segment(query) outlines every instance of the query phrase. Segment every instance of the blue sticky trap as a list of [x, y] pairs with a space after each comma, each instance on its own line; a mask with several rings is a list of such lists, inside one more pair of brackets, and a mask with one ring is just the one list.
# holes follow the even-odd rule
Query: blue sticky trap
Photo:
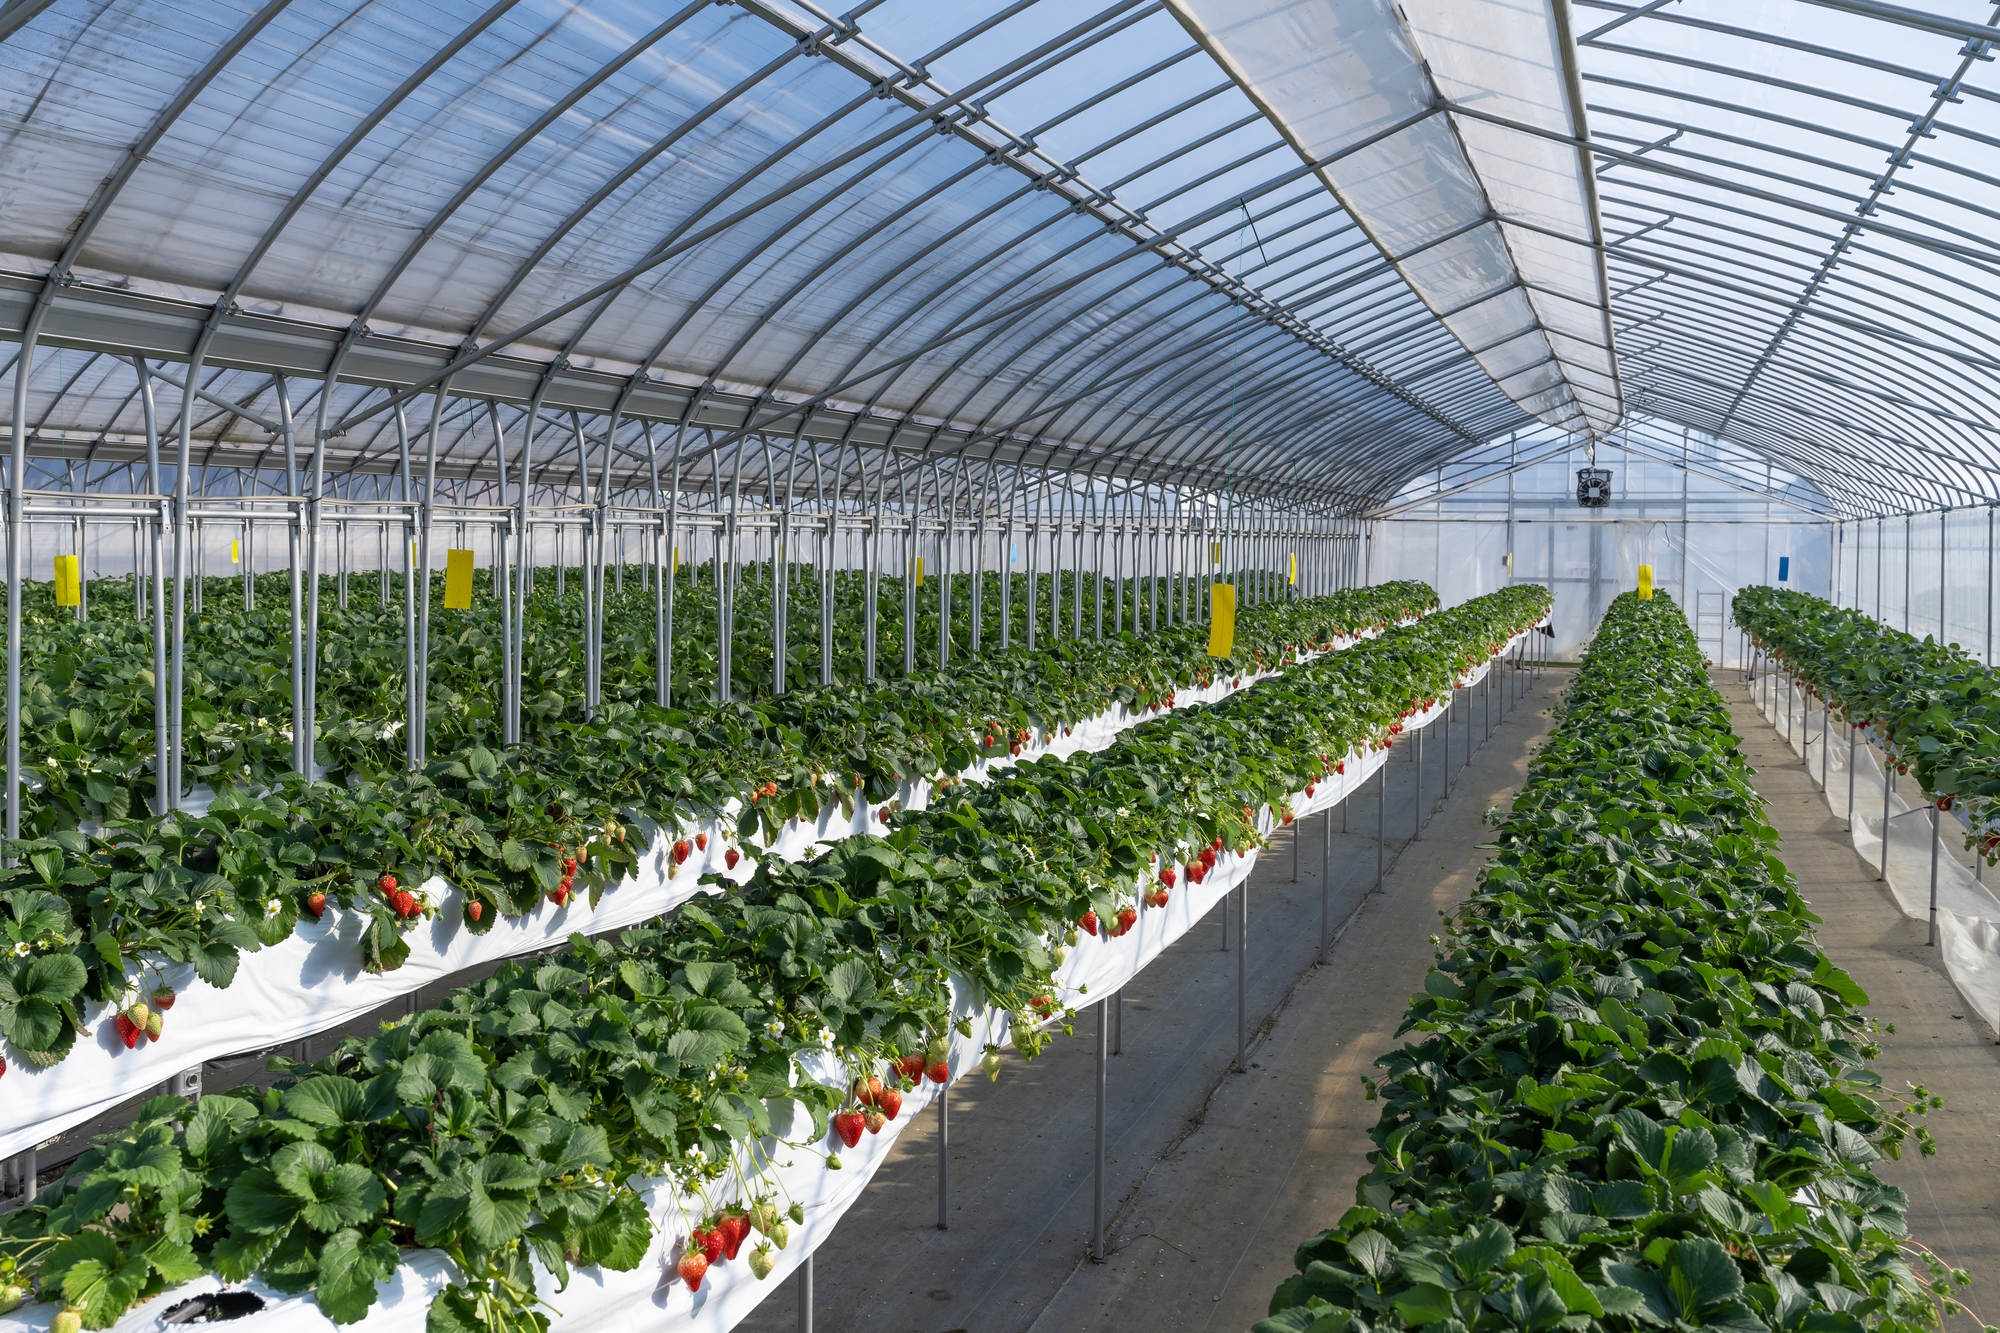
[[1018, 548], [1017, 544], [1010, 543], [1010, 564], [1014, 564], [1018, 563]]
[[1789, 556], [1779, 558], [1777, 579], [1781, 583], [1788, 581], [1789, 565]]

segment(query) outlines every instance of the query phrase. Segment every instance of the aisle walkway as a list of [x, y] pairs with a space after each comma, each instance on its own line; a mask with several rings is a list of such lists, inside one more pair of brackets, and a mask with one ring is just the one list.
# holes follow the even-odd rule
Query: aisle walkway
[[[1463, 770], [1464, 717], [1453, 719], [1453, 791], [1415, 843], [1400, 846], [1411, 830], [1414, 746], [1398, 746], [1386, 799], [1391, 867], [1382, 896], [1372, 896], [1376, 864], [1373, 792], [1359, 797], [1346, 835], [1332, 817], [1331, 919], [1341, 932], [1326, 968], [1315, 967], [1323, 824], [1306, 825], [1297, 885], [1288, 840], [1262, 857], [1251, 887], [1247, 994], [1251, 1025], [1261, 1028], [1247, 1076], [1233, 1074], [1237, 953], [1224, 953], [1215, 913], [1127, 988], [1122, 1054], [1109, 1062], [1110, 1257], [1102, 1267], [1085, 1260], [1091, 1219], [1094, 1032], [1087, 1018], [1030, 1065], [1010, 1054], [1000, 1081], [954, 1087], [950, 1121], [952, 1230], [937, 1231], [936, 1115], [907, 1131], [867, 1193], [818, 1254], [815, 1333], [1022, 1333], [1026, 1330], [1243, 1330], [1261, 1318], [1298, 1242], [1349, 1207], [1379, 1105], [1365, 1101], [1359, 1080], [1392, 1036], [1429, 963], [1437, 912], [1465, 895], [1483, 855], [1485, 809], [1514, 790], [1566, 672], [1549, 671]], [[796, 1329], [796, 1294], [787, 1283], [739, 1328], [759, 1333]], [[1435, 736], [1426, 746], [1426, 796], [1436, 802], [1441, 748]]]
[[1818, 932], [1822, 949], [1869, 993], [1876, 1020], [1897, 1030], [1879, 1035], [1883, 1055], [1874, 1063], [1889, 1090], [1920, 1082], [1945, 1100], [1945, 1109], [1929, 1117], [1940, 1151], [1931, 1159], [1909, 1152], [1901, 1162], [1883, 1162], [1878, 1174], [1909, 1192], [1911, 1234], [1954, 1266], [1970, 1269], [1978, 1282], [1972, 1295], [1990, 1323], [2000, 1319], [2000, 1046], [1952, 985], [1934, 948], [1925, 946], [1925, 924], [1905, 915], [1871, 868], [1857, 856], [1841, 818], [1830, 813], [1803, 764], [1756, 709], [1736, 670], [1714, 674], [1731, 705], [1733, 720], [1783, 841], [1780, 853], [1823, 923]]

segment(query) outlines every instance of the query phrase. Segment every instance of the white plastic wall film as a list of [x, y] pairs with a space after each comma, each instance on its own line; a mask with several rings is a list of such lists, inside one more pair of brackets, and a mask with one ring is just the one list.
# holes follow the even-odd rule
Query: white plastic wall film
[[1823, 706], [1790, 686], [1781, 672], [1765, 671], [1751, 685], [1760, 709], [1821, 784], [1828, 808], [1848, 821], [1855, 852], [1868, 867], [1882, 868], [1885, 813], [1888, 844], [1886, 880], [1900, 909], [1909, 917], [1924, 922], [1930, 917], [1932, 867], [1937, 867], [1937, 942], [1948, 973], [1967, 1004], [1993, 1030], [2000, 1033], [2000, 900], [1982, 880], [1964, 846], [1964, 826], [1950, 813], [1935, 834], [1931, 820], [1935, 813], [1910, 776], [1897, 775], [1884, 801], [1884, 755], [1870, 739], [1868, 727], [1859, 728], [1852, 772], [1848, 768], [1849, 746], [1840, 721], [1827, 725]]
[[[768, 1279], [758, 1282], [743, 1262], [711, 1265], [699, 1292], [690, 1292], [673, 1269], [694, 1225], [717, 1205], [738, 1200], [741, 1174], [713, 1188], [707, 1199], [677, 1194], [666, 1180], [649, 1181], [642, 1190], [657, 1230], [646, 1256], [633, 1271], [579, 1270], [563, 1292], [538, 1268], [541, 1293], [554, 1311], [557, 1330], [671, 1326], [695, 1333], [726, 1333], [779, 1286], [831, 1232], [885, 1161], [895, 1137], [934, 1103], [940, 1088], [926, 1080], [906, 1097], [899, 1117], [852, 1149], [839, 1148], [843, 1169], [829, 1170], [822, 1157], [826, 1143], [789, 1143], [774, 1135], [754, 1148], [755, 1193], [776, 1192], [782, 1202], [798, 1201], [806, 1212]], [[1254, 849], [1242, 855], [1224, 854], [1202, 884], [1177, 883], [1165, 908], [1139, 907], [1139, 918], [1123, 938], [1085, 937], [1057, 973], [1057, 998], [1064, 1003], [1091, 1003], [1114, 994], [1250, 877], [1258, 857]], [[357, 1328], [364, 1333], [422, 1333], [432, 1298], [452, 1281], [452, 1265], [439, 1250], [406, 1251], [395, 1274], [378, 1288], [379, 1304]], [[245, 1332], [332, 1333], [335, 1328], [309, 1296], [287, 1295], [254, 1280], [242, 1286], [267, 1302], [261, 1311], [231, 1322]], [[971, 1022], [971, 1036], [953, 1035], [949, 1064], [954, 1080], [977, 1071], [983, 1047], [1011, 1040], [1006, 1013], [975, 1007], [966, 989], [955, 985], [955, 1008]], [[1318, 782], [1312, 797], [1296, 792], [1291, 803], [1296, 818], [1325, 812], [1355, 793], [1389, 761], [1390, 749], [1346, 755], [1343, 772]], [[117, 1333], [162, 1333], [161, 1315], [174, 1304], [224, 1284], [207, 1274], [129, 1312], [113, 1326]], [[0, 1333], [41, 1333], [57, 1308], [41, 1303], [0, 1318]], [[802, 1135], [809, 1125], [794, 1102], [775, 1105], [772, 1122]], [[1445, 716], [1449, 707], [1439, 703], [1404, 720], [1406, 737]], [[845, 1087], [846, 1074], [830, 1057], [807, 1072], [830, 1086]], [[1461, 678], [1461, 687], [1479, 683], [1491, 664], [1482, 664]], [[1513, 652], [1533, 631], [1509, 638], [1496, 658]], [[1259, 813], [1260, 828], [1268, 833], [1276, 821], [1268, 807]]]
[[[580, 896], [560, 908], [543, 899], [530, 915], [500, 919], [482, 935], [464, 927], [464, 899], [450, 883], [434, 876], [420, 891], [440, 911], [407, 935], [411, 956], [394, 972], [368, 973], [358, 943], [366, 922], [358, 914], [330, 911], [321, 922], [303, 918], [294, 934], [279, 944], [243, 956], [232, 986], [219, 990], [196, 980], [191, 964], [157, 966], [149, 975], [175, 988], [178, 997], [161, 1039], [127, 1051], [110, 1026], [114, 1006], [96, 1001], [85, 1006], [86, 1038], [60, 1063], [43, 1069], [21, 1058], [8, 1060], [5, 1125], [0, 1125], [0, 1158], [23, 1151], [208, 1061], [283, 1045], [341, 1026], [379, 1007], [467, 969], [558, 946], [572, 934], [598, 935], [646, 922], [694, 895], [701, 876], [713, 870], [745, 883], [754, 871], [754, 851], [735, 837], [737, 802], [716, 821], [689, 822], [659, 835], [641, 863], [641, 873], [604, 892], [594, 908]], [[1115, 706], [1060, 733], [1033, 739], [1018, 760], [1008, 754], [979, 761], [961, 777], [973, 780], [1022, 760], [1103, 750], [1123, 731], [1153, 716]], [[877, 807], [861, 803], [848, 819], [830, 805], [812, 826], [795, 820], [783, 831], [773, 851], [786, 859], [805, 859], [820, 844], [853, 834], [886, 831]], [[1213, 703], [1274, 674], [1269, 672], [1176, 691], [1176, 706]], [[908, 809], [923, 809], [931, 789], [929, 780], [905, 782], [896, 803]], [[707, 846], [676, 868], [670, 859], [673, 842], [706, 834]], [[748, 853], [731, 873], [724, 864], [731, 845]], [[1336, 640], [1336, 651], [1358, 641]]]

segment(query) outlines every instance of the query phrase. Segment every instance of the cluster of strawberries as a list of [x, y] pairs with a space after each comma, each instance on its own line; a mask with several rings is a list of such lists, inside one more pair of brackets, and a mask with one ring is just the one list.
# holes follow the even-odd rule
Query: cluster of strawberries
[[779, 788], [775, 781], [767, 781], [753, 790], [750, 798], [751, 804], [755, 805], [762, 799], [777, 796]]
[[1171, 692], [1162, 700], [1153, 700], [1149, 706], [1149, 711], [1156, 714], [1163, 709], [1172, 710], [1176, 705], [1177, 692]]
[[[832, 1128], [846, 1146], [853, 1149], [864, 1133], [877, 1134], [888, 1121], [895, 1119], [900, 1111], [904, 1095], [901, 1084], [912, 1066], [915, 1070], [914, 1079], [923, 1078], [926, 1062], [923, 1056], [911, 1056], [892, 1065], [892, 1082], [886, 1086], [879, 1077], [867, 1076], [856, 1080], [853, 1095], [857, 1104], [832, 1116]], [[940, 1062], [939, 1070], [949, 1077], [948, 1069]]]
[[755, 1278], [765, 1280], [775, 1268], [774, 1244], [780, 1251], [788, 1245], [787, 1217], [793, 1223], [803, 1223], [803, 1208], [795, 1202], [781, 1215], [774, 1200], [765, 1197], [746, 1210], [740, 1204], [728, 1206], [705, 1219], [692, 1232], [675, 1270], [691, 1291], [698, 1291], [710, 1267], [716, 1263], [735, 1260], [753, 1228], [767, 1238], [748, 1256], [748, 1264]]
[[[136, 1002], [113, 1016], [113, 1028], [127, 1049], [134, 1049], [142, 1039], [161, 1040], [164, 1012], [171, 1009], [177, 996], [170, 987], [160, 986], [151, 993], [152, 1004], [150, 1008], [144, 1001]], [[0, 1065], [0, 1072], [4, 1072], [4, 1065]]]
[[547, 895], [549, 901], [560, 908], [565, 905], [572, 894], [575, 875], [580, 861], [588, 859], [588, 849], [580, 847], [573, 856], [561, 845], [552, 844], [551, 849], [557, 852], [561, 859], [563, 877], [556, 890]]
[[[1137, 915], [1136, 909], [1128, 905], [1119, 908], [1113, 925], [1105, 927], [1103, 938], [1120, 938], [1136, 923]], [[1076, 924], [1093, 937], [1099, 937], [1100, 923], [1094, 908], [1086, 911]]]
[[[704, 831], [696, 834], [692, 841], [685, 839], [677, 840], [671, 850], [671, 857], [674, 867], [683, 864], [694, 851], [706, 851], [708, 844], [708, 836]], [[741, 854], [734, 846], [725, 850], [724, 858], [725, 864], [730, 870], [734, 869], [741, 859]]]
[[1219, 834], [1208, 847], [1204, 848], [1198, 857], [1186, 864], [1185, 873], [1189, 883], [1201, 883], [1214, 867], [1224, 846], [1224, 839]]
[[400, 919], [413, 919], [423, 914], [423, 906], [412, 892], [400, 886], [398, 879], [392, 874], [384, 874], [378, 882], [378, 888], [388, 902], [394, 914]]
[[[1010, 756], [1018, 757], [1022, 750], [1030, 742], [1030, 733], [1026, 728], [1017, 729], [1007, 738], [1006, 745]], [[989, 751], [999, 748], [1002, 743], [996, 727], [990, 726], [983, 738], [983, 747]]]

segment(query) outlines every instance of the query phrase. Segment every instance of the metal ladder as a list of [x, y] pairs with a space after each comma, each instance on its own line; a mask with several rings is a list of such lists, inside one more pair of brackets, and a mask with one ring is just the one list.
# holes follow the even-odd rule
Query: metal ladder
[[1698, 644], [1717, 667], [1724, 666], [1725, 633], [1727, 621], [1725, 595], [1722, 591], [1698, 591], [1696, 593], [1694, 628]]

